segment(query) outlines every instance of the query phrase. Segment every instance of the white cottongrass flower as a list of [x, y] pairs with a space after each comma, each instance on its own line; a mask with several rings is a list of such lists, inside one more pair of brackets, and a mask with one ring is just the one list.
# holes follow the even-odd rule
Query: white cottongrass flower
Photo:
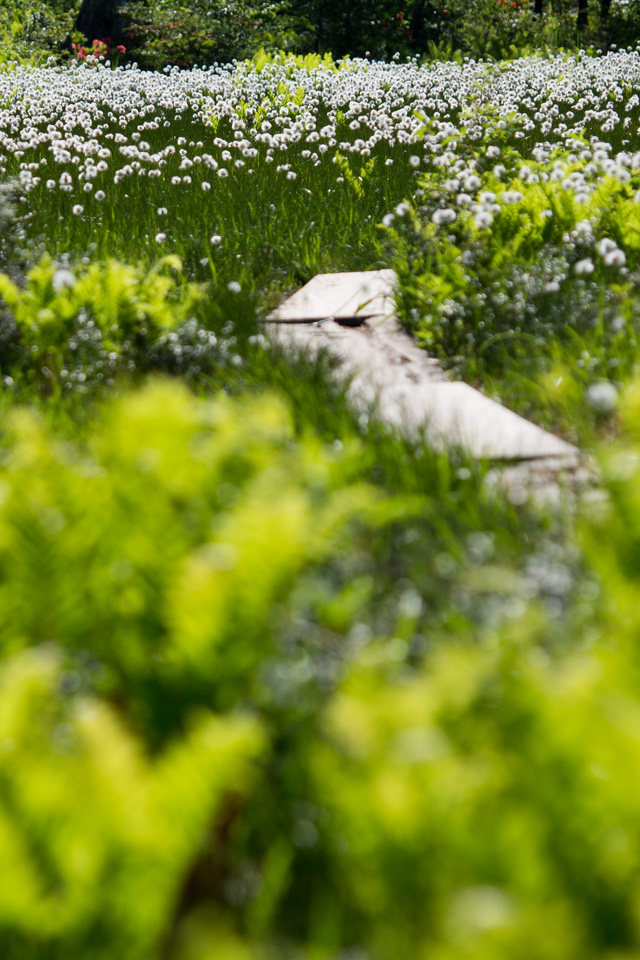
[[406, 215], [410, 212], [410, 206], [405, 202], [401, 202], [396, 206], [395, 211], [395, 215], [402, 217]]
[[597, 245], [597, 250], [600, 255], [604, 257], [608, 254], [618, 249], [617, 244], [612, 239], [608, 238], [602, 238]]
[[227, 290], [233, 294], [237, 294], [241, 292], [241, 284], [236, 281], [230, 281], [227, 285]]
[[446, 209], [440, 209], [435, 211], [432, 216], [432, 222], [437, 226], [453, 223], [458, 216], [454, 210], [448, 208]]
[[217, 172], [217, 174], [220, 178], [224, 178], [228, 177], [228, 173], [227, 169], [223, 168], [219, 168]]
[[[637, 72], [637, 52], [617, 51], [615, 58], [582, 56], [569, 62], [558, 58], [518, 58], [504, 74], [471, 59], [459, 68], [436, 64], [428, 71], [413, 70], [402, 64], [368, 62], [363, 70], [294, 78], [287, 75], [288, 67], [274, 67], [268, 78], [242, 65], [180, 71], [171, 68], [159, 74], [101, 70], [98, 84], [78, 84], [78, 67], [45, 75], [18, 67], [8, 76], [0, 73], [0, 102], [5, 104], [0, 121], [0, 169], [6, 166], [7, 156], [24, 161], [18, 173], [28, 192], [43, 171], [42, 188], [53, 191], [61, 170], [60, 191], [71, 194], [93, 181], [93, 197], [100, 198], [95, 179], [103, 173], [119, 184], [132, 175], [171, 180], [172, 173], [190, 173], [189, 165], [201, 163], [214, 172], [220, 162], [240, 177], [254, 168], [233, 168], [236, 158], [261, 157], [266, 169], [282, 151], [292, 154], [316, 143], [307, 160], [315, 165], [328, 163], [336, 148], [368, 157], [380, 146], [391, 152], [397, 144], [404, 152], [404, 163], [418, 173], [421, 166], [440, 167], [456, 186], [446, 202], [458, 209], [470, 205], [472, 215], [498, 213], [496, 203], [482, 200], [474, 210], [472, 198], [487, 185], [478, 170], [489, 171], [509, 189], [511, 175], [544, 182], [550, 177], [565, 183], [576, 203], [587, 203], [605, 176], [616, 176], [630, 187], [640, 170], [640, 154], [623, 141], [619, 149], [605, 142], [610, 131], [630, 127], [629, 137], [637, 125], [636, 113], [624, 116], [640, 105], [637, 95], [619, 100], [618, 93]], [[498, 129], [505, 129], [514, 110], [520, 114], [521, 136], [532, 135], [531, 162], [521, 163], [503, 159], [495, 138], [485, 139], [487, 127], [471, 118], [457, 127], [456, 119], [478, 82], [485, 84]], [[230, 141], [212, 134], [208, 155], [203, 143], [175, 137], [167, 111], [179, 118], [190, 114], [202, 121], [230, 119]], [[303, 103], [265, 107], [265, 79], [269, 86], [283, 84], [291, 94], [300, 82], [304, 91]], [[360, 139], [337, 143], [337, 113], [347, 104], [346, 123], [359, 128]], [[418, 103], [432, 117], [433, 131], [416, 141], [421, 122], [414, 110]], [[532, 141], [559, 137], [567, 159], [550, 163], [551, 143]], [[597, 120], [601, 128], [586, 146], [581, 131], [589, 120]], [[549, 93], [562, 74], [562, 107]], [[466, 138], [476, 141], [475, 159], [460, 147]], [[161, 130], [153, 148], [143, 139], [146, 130]], [[574, 228], [565, 243], [589, 241]], [[125, 166], [116, 172], [113, 160], [119, 149]], [[238, 116], [239, 101], [247, 103], [246, 120]], [[595, 254], [604, 260], [617, 246]], [[512, 197], [500, 194], [500, 202], [507, 205]], [[622, 250], [611, 259], [619, 263]]]
[[72, 213], [77, 216], [81, 216], [84, 211], [84, 207], [80, 204], [75, 204], [72, 209]]
[[74, 286], [76, 282], [76, 277], [69, 269], [59, 268], [54, 274], [52, 280], [52, 286], [56, 293], [58, 293], [64, 289], [68, 289]]
[[293, 171], [288, 171], [286, 175], [287, 180], [294, 180], [297, 178], [297, 174]]
[[94, 195], [95, 199], [100, 202], [104, 200], [106, 195], [105, 195], [104, 191], [100, 190], [98, 190]]
[[386, 227], [391, 227], [394, 221], [395, 217], [393, 213], [388, 213], [382, 217], [382, 224]]
[[476, 225], [479, 229], [489, 228], [493, 222], [493, 218], [492, 214], [487, 211], [480, 211], [474, 215], [474, 221]]
[[166, 234], [162, 232], [160, 232], [156, 234], [155, 238], [155, 242], [158, 243], [164, 243], [166, 239]]
[[208, 192], [211, 188], [211, 184], [207, 181], [203, 181], [201, 184], [201, 188], [204, 192]]
[[213, 235], [212, 235], [210, 239], [210, 243], [215, 246], [220, 244], [223, 238], [219, 235], [215, 234]]
[[587, 399], [590, 404], [598, 413], [607, 414], [611, 413], [616, 409], [618, 402], [618, 395], [615, 387], [610, 381], [601, 381], [590, 386], [587, 391]]
[[181, 178], [178, 176], [173, 176], [171, 179], [171, 184], [173, 185], [177, 185], [181, 183]]
[[623, 267], [626, 263], [626, 257], [623, 251], [618, 248], [607, 253], [604, 257], [604, 262], [606, 266]]
[[514, 190], [508, 190], [503, 192], [500, 198], [503, 203], [509, 205], [516, 204], [523, 200], [523, 195], [520, 191]]
[[168, 211], [166, 207], [158, 207], [156, 212], [158, 216], [162, 216], [166, 215]]
[[83, 189], [84, 192], [87, 193], [91, 192], [93, 189], [93, 184], [89, 182], [88, 182], [84, 184]]
[[574, 273], [578, 276], [582, 276], [592, 274], [595, 268], [591, 258], [585, 258], [578, 261], [574, 264]]

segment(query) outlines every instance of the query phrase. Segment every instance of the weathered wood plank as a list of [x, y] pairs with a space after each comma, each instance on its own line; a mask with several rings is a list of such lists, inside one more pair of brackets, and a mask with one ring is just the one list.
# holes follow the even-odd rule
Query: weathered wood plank
[[[427, 355], [401, 327], [394, 315], [391, 294], [396, 278], [393, 270], [364, 273], [319, 275], [271, 314], [266, 328], [272, 337], [287, 350], [314, 355], [326, 350], [341, 362], [336, 375], [349, 379], [348, 396], [354, 407], [365, 412], [375, 407], [379, 416], [391, 426], [414, 438], [422, 436], [435, 448], [461, 447], [477, 458], [501, 461], [530, 461], [546, 459], [554, 463], [554, 469], [571, 469], [579, 463], [580, 455], [577, 449], [487, 397], [467, 384], [448, 380], [437, 361]], [[381, 306], [385, 308], [378, 313], [365, 316], [365, 312]]]
[[396, 279], [394, 270], [381, 270], [333, 274], [319, 274], [271, 313], [268, 319], [279, 322], [306, 322], [322, 320], [330, 317], [345, 321], [354, 320], [393, 312], [394, 306], [391, 296]]
[[487, 397], [465, 383], [448, 381], [437, 363], [416, 346], [393, 319], [381, 323], [375, 318], [356, 328], [344, 327], [331, 320], [317, 326], [295, 324], [270, 324], [269, 329], [272, 336], [287, 349], [312, 354], [325, 350], [342, 362], [337, 374], [350, 379], [348, 397], [356, 409], [367, 411], [375, 405], [379, 416], [391, 426], [412, 437], [424, 434], [433, 447], [460, 446], [476, 457], [497, 460], [535, 459], [548, 457], [575, 460], [579, 454], [575, 448]]

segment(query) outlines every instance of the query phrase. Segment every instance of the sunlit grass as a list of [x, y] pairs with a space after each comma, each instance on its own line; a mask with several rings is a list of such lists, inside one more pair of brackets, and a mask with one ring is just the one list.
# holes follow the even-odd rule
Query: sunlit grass
[[[19, 176], [27, 193], [21, 206], [23, 258], [34, 263], [45, 251], [61, 265], [116, 258], [149, 266], [165, 254], [178, 254], [185, 268], [171, 296], [190, 280], [206, 284], [208, 305], [197, 309], [197, 319], [219, 333], [229, 325], [240, 342], [255, 332], [255, 320], [284, 294], [320, 272], [395, 266], [401, 280], [399, 303], [402, 320], [457, 375], [477, 383], [526, 415], [580, 443], [589, 444], [603, 413], [588, 403], [589, 390], [605, 379], [622, 384], [635, 372], [637, 294], [634, 195], [640, 185], [637, 160], [639, 105], [633, 80], [638, 54], [625, 52], [600, 59], [585, 56], [524, 58], [506, 64], [370, 64], [363, 61], [314, 64], [283, 60], [165, 76], [96, 67], [15, 73], [21, 84], [7, 84], [0, 163], [7, 176]], [[571, 239], [578, 221], [593, 222], [593, 243], [609, 238], [626, 262], [622, 271], [596, 256], [593, 276], [575, 274], [579, 255], [587, 264], [593, 251]], [[465, 189], [474, 212], [470, 230], [461, 226], [462, 206], [455, 223], [432, 230], [431, 217], [445, 217]], [[616, 182], [617, 156], [628, 158], [629, 182]], [[413, 196], [417, 220], [393, 212]], [[559, 165], [570, 187], [558, 184], [552, 164]], [[598, 155], [604, 142], [614, 175]], [[465, 188], [461, 169], [478, 182]], [[506, 205], [507, 189], [522, 200]], [[568, 404], [566, 380], [574, 382]], [[461, 271], [459, 257], [471, 258]]]

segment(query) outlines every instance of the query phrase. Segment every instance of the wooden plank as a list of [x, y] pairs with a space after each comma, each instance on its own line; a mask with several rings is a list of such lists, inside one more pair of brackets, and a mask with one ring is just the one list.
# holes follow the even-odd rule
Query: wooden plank
[[437, 362], [417, 346], [392, 316], [368, 318], [356, 327], [344, 326], [331, 319], [316, 325], [277, 322], [267, 325], [271, 336], [287, 350], [315, 355], [324, 349], [341, 362], [336, 375], [349, 379], [348, 395], [355, 408], [367, 413], [374, 407], [383, 421], [413, 438], [423, 435], [432, 446], [439, 448], [459, 446], [475, 457], [493, 460], [553, 460], [558, 469], [570, 467], [580, 461], [577, 449], [497, 403], [465, 383], [448, 381]]
[[532, 460], [547, 458], [575, 459], [577, 452], [575, 448], [464, 383], [449, 382], [414, 384], [408, 391], [405, 385], [396, 385], [382, 391], [379, 401], [384, 419], [410, 435], [415, 435], [423, 429], [431, 445], [438, 448], [454, 445], [463, 448], [477, 459], [504, 460]]
[[319, 274], [271, 313], [267, 319], [274, 322], [309, 322], [322, 320], [332, 317], [338, 320], [355, 322], [371, 316], [392, 313], [395, 308], [391, 297], [396, 279], [394, 270], [381, 270], [333, 274]]

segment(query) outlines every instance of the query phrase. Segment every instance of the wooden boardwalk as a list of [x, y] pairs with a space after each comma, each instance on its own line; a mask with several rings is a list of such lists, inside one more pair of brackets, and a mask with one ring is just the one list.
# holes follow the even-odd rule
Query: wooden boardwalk
[[493, 461], [526, 462], [546, 475], [578, 470], [582, 459], [576, 448], [506, 408], [465, 383], [448, 380], [438, 362], [427, 355], [403, 329], [396, 318], [392, 293], [397, 278], [391, 269], [371, 272], [318, 275], [270, 314], [266, 321], [269, 334], [287, 350], [314, 355], [326, 351], [339, 360], [338, 374], [349, 379], [348, 397], [356, 409], [368, 412], [373, 406], [383, 421], [413, 438], [423, 436], [433, 448], [460, 447], [474, 457]]

